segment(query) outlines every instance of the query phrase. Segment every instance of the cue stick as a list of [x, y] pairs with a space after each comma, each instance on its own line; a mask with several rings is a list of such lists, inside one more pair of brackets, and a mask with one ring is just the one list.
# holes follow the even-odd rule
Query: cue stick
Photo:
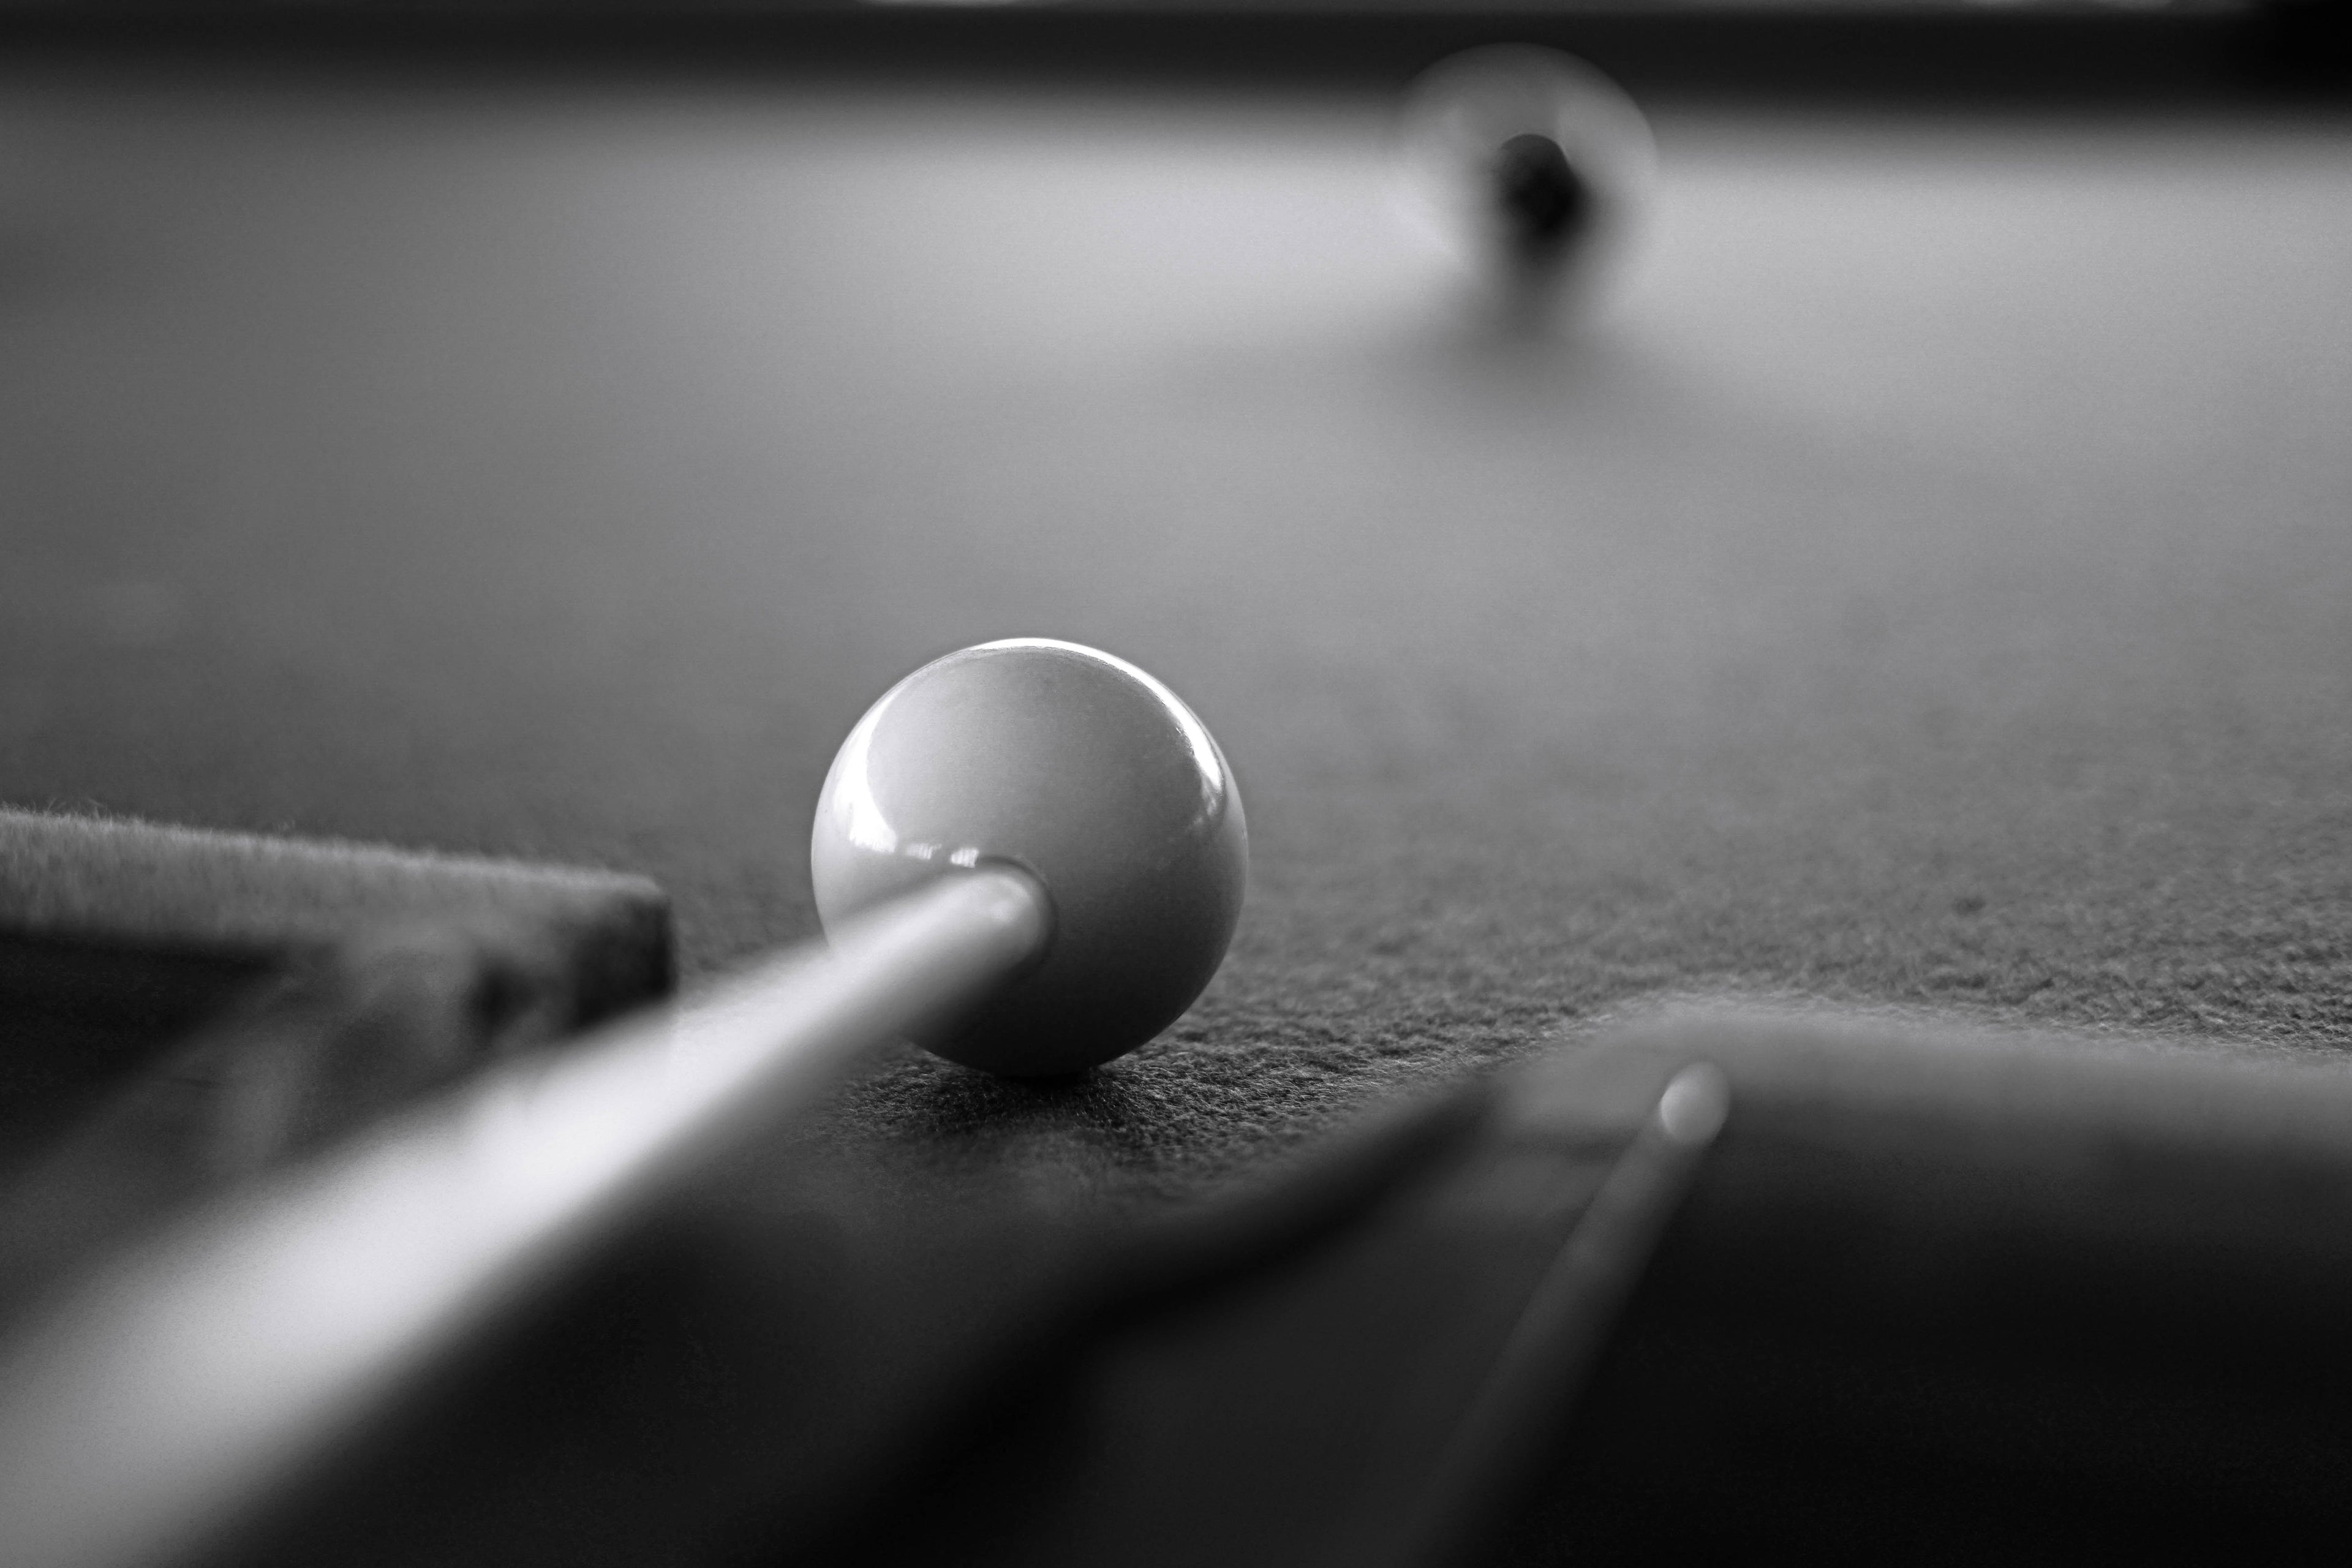
[[783, 952], [679, 1006], [614, 1025], [567, 1049], [498, 1067], [449, 1097], [209, 1210], [69, 1289], [0, 1353], [0, 1556], [13, 1568], [147, 1568], [215, 1543], [482, 1327], [566, 1272], [706, 1162], [811, 1103], [869, 1047], [952, 1021], [1037, 955], [1051, 935], [1049, 897], [1026, 873], [992, 867], [934, 882], [846, 924], [832, 942]]
[[1400, 1568], [1437, 1568], [1468, 1560], [1500, 1519], [1500, 1510], [1542, 1455], [1541, 1439], [1561, 1424], [1730, 1111], [1727, 1077], [1710, 1062], [1686, 1065], [1672, 1078], [1539, 1279], [1422, 1489], [1413, 1522], [1372, 1559]]

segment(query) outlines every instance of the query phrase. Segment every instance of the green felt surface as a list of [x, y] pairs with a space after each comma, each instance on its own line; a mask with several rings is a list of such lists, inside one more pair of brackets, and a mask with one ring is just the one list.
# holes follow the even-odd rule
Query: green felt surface
[[2352, 1043], [2352, 125], [2339, 118], [1822, 115], [1663, 103], [1657, 223], [1622, 310], [1570, 343], [1510, 342], [1483, 325], [1446, 258], [1392, 211], [1385, 102], [1370, 95], [958, 93], [780, 81], [646, 84], [107, 71], [20, 61], [0, 77], [0, 800], [604, 865], [651, 875], [674, 895], [689, 974], [812, 930], [804, 833], [830, 752], [867, 700], [922, 659], [985, 637], [1039, 633], [1101, 644], [1166, 679], [1219, 734], [1249, 802], [1255, 879], [1232, 961], [1164, 1040], [1076, 1087], [1011, 1089], [908, 1056], [851, 1097], [844, 1135], [910, 1149], [993, 1148], [1078, 1179], [1177, 1189], [1248, 1165], [1380, 1090], [1525, 1054], [1657, 992], [1772, 992], [2162, 1033], [2264, 1054], [2334, 1054]]

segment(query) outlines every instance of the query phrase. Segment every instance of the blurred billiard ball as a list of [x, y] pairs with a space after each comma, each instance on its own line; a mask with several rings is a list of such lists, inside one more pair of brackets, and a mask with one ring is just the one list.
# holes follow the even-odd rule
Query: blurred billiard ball
[[1651, 201], [1655, 170], [1655, 146], [1643, 114], [1623, 92], [1592, 68], [1563, 53], [1529, 46], [1494, 46], [1451, 57], [1423, 73], [1407, 91], [1401, 121], [1399, 164], [1409, 209], [1517, 312], [1547, 315], [1581, 311], [1598, 301], [1622, 265]]

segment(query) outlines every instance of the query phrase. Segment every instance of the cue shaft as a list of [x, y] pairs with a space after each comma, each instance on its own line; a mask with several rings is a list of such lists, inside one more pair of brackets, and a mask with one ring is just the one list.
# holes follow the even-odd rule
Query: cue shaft
[[503, 1310], [556, 1279], [705, 1162], [811, 1102], [866, 1050], [967, 1012], [1043, 949], [1052, 924], [1046, 894], [1024, 873], [991, 868], [933, 883], [846, 926], [832, 942], [783, 952], [674, 1009], [614, 1026], [564, 1051], [499, 1068], [454, 1095], [180, 1226], [68, 1291], [0, 1354], [0, 1556], [16, 1568], [143, 1568], [200, 1550], [307, 1475], [313, 1461]]
[[1368, 1551], [1355, 1560], [1424, 1568], [1475, 1560], [1491, 1542], [1482, 1540], [1542, 1451], [1541, 1441], [1573, 1402], [1729, 1113], [1729, 1089], [1723, 1072], [1709, 1063], [1686, 1066], [1673, 1078], [1532, 1291], [1474, 1399], [1425, 1480], [1415, 1523], [1388, 1542], [1389, 1554]]

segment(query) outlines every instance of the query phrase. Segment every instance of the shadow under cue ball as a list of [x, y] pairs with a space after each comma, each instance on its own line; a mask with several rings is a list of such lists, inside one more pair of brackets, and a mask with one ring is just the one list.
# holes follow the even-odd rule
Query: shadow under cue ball
[[1644, 117], [1627, 95], [1594, 68], [1559, 51], [1530, 46], [1502, 45], [1477, 48], [1444, 59], [1423, 73], [1406, 91], [1400, 130], [1399, 169], [1408, 206], [1458, 257], [1498, 289], [1506, 304], [1517, 310], [1577, 310], [1593, 303], [1617, 273], [1650, 205], [1655, 174], [1655, 147]]
[[953, 652], [906, 677], [863, 716], [837, 753], [820, 796], [812, 842], [812, 872], [819, 916], [829, 931], [849, 917], [935, 878], [992, 863], [1019, 866], [1042, 883], [1052, 910], [1052, 931], [1042, 957], [951, 1034], [922, 1042], [939, 1056], [1013, 1078], [1062, 1076], [1115, 1058], [1152, 1038], [1190, 1006], [1219, 966], [1240, 913], [1246, 876], [1246, 826], [1230, 767], [1209, 731], [1172, 691], [1132, 664], [1086, 647], [1045, 639], [1011, 639]]

